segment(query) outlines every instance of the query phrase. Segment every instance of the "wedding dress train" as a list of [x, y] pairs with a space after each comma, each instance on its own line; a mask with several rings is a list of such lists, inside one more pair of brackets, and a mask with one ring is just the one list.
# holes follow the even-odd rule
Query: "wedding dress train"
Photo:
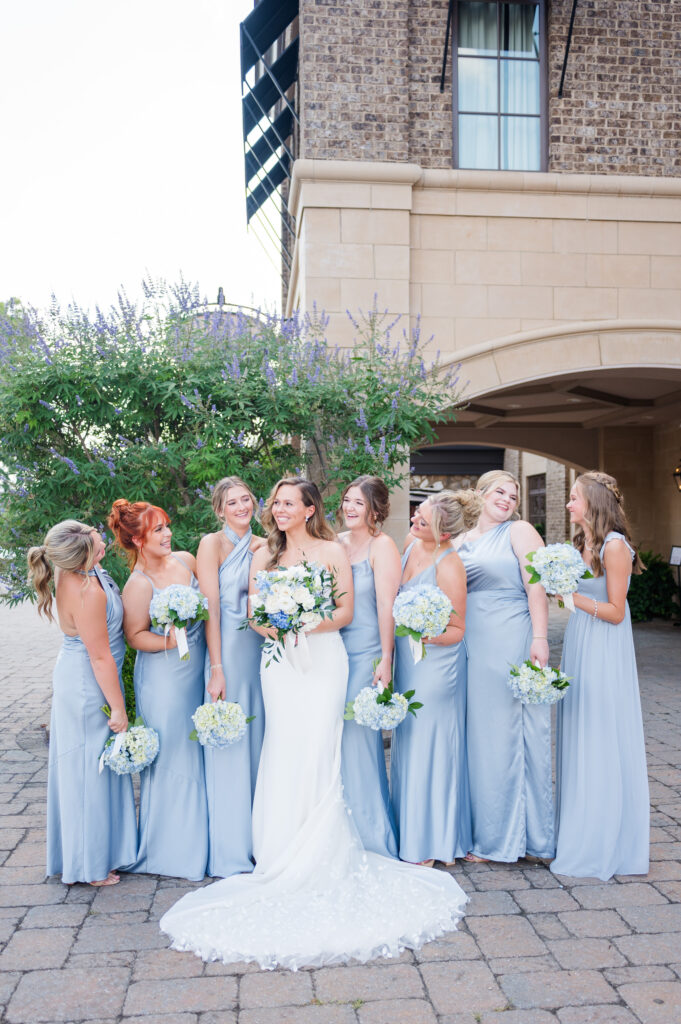
[[253, 807], [253, 843], [256, 866], [253, 873], [229, 877], [186, 895], [163, 916], [159, 926], [171, 937], [173, 949], [193, 951], [204, 960], [255, 961], [263, 968], [321, 966], [354, 959], [363, 962], [379, 956], [396, 956], [405, 948], [415, 948], [456, 927], [468, 898], [449, 874], [393, 860], [364, 850], [343, 799], [340, 769], [341, 740], [348, 668], [341, 635], [331, 632], [308, 637], [309, 664], [301, 665], [302, 651], [261, 666], [266, 725]]

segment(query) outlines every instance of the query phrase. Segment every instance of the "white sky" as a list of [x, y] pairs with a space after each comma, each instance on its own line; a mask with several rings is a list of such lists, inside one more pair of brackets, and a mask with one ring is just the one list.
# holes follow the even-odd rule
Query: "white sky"
[[142, 277], [195, 280], [211, 302], [222, 284], [227, 302], [279, 308], [280, 279], [252, 231], [246, 232], [241, 122], [238, 24], [254, 6], [249, 0], [0, 0], [0, 28], [3, 40], [0, 75], [0, 300], [15, 296], [32, 305], [45, 307], [53, 291], [63, 304], [75, 299], [84, 307], [111, 305], [121, 283], [131, 297], [138, 297]]

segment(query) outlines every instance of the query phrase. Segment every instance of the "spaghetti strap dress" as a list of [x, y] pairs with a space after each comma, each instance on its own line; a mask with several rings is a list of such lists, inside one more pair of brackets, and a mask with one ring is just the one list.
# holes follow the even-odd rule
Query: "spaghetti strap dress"
[[[647, 874], [649, 866], [649, 791], [640, 698], [630, 613], [628, 603], [623, 621], [614, 625], [577, 608], [570, 617], [564, 638], [562, 668], [571, 679], [570, 687], [557, 709], [556, 769], [557, 773], [557, 852], [550, 871], [559, 875], [608, 879], [615, 875]], [[597, 601], [608, 602], [606, 572], [602, 576], [579, 580], [578, 592]], [[607, 544], [620, 539], [633, 552], [623, 535], [611, 531], [606, 537], [600, 553], [601, 561]]]
[[[140, 774], [139, 844], [137, 858], [131, 871], [202, 880], [206, 872], [208, 852], [208, 822], [202, 745], [188, 738], [193, 726], [191, 716], [203, 700], [204, 688], [205, 633], [203, 620], [188, 625], [187, 632], [190, 660], [182, 662], [176, 649], [156, 652], [137, 651], [134, 679], [137, 713], [159, 733], [160, 749], [154, 763]], [[188, 568], [192, 589], [198, 589], [197, 580]], [[154, 594], [161, 592], [150, 577], [143, 574], [150, 581]], [[163, 635], [163, 628], [150, 626], [151, 632]]]
[[[359, 725], [353, 721], [345, 721], [343, 729], [341, 770], [346, 804], [351, 812], [364, 848], [387, 857], [397, 857], [397, 845], [395, 823], [390, 799], [382, 732]], [[352, 701], [361, 689], [372, 684], [373, 674], [372, 663], [381, 657], [381, 651], [374, 574], [368, 557], [362, 561], [352, 564], [354, 592], [354, 613], [352, 622], [340, 631], [348, 655], [349, 667], [347, 701]]]
[[[417, 862], [433, 859], [448, 862], [465, 855], [471, 845], [471, 814], [465, 740], [466, 704], [466, 651], [463, 641], [449, 646], [426, 645], [426, 658], [414, 664], [408, 637], [396, 637], [395, 660], [395, 690], [403, 693], [412, 689], [416, 691], [415, 699], [423, 703], [415, 718], [411, 714], [393, 731], [391, 757], [391, 791], [399, 838], [399, 856], [403, 861]], [[446, 557], [459, 557], [450, 549], [443, 552], [434, 564], [401, 585], [401, 591], [425, 584], [436, 586], [436, 566]], [[407, 564], [413, 543], [402, 556], [403, 571]]]
[[[234, 547], [218, 569], [220, 610], [221, 659], [226, 686], [226, 700], [239, 703], [247, 717], [255, 716], [242, 740], [224, 748], [204, 747], [204, 755], [209, 831], [208, 875], [222, 877], [253, 870], [252, 849], [252, 805], [264, 731], [264, 710], [260, 678], [262, 638], [251, 629], [243, 630], [239, 628], [247, 618], [249, 575], [252, 558], [250, 529], [242, 538], [225, 525], [224, 532]], [[210, 677], [210, 655], [206, 650], [205, 667], [205, 684], [207, 688]], [[209, 703], [211, 698], [206, 690], [204, 700]]]
[[[53, 676], [47, 795], [47, 876], [60, 874], [64, 883], [102, 881], [114, 868], [124, 868], [135, 861], [137, 841], [136, 813], [131, 776], [118, 776], [107, 768], [99, 772], [98, 762], [106, 742], [112, 735], [102, 709], [105, 699], [95, 677], [86, 648], [81, 637], [64, 635]], [[98, 567], [90, 572], [90, 586], [101, 586], [106, 596], [106, 616], [109, 646], [120, 676], [125, 650], [122, 626], [123, 610], [119, 589], [106, 571]]]
[[554, 856], [554, 814], [552, 784], [551, 728], [550, 707], [539, 705], [525, 705], [513, 697], [507, 683], [509, 668], [529, 657], [533, 629], [519, 564], [511, 543], [511, 521], [506, 521], [483, 533], [476, 541], [464, 542], [458, 550], [467, 571], [466, 645], [468, 653], [467, 753], [471, 794], [473, 839], [472, 854], [495, 861], [514, 862], [527, 854], [547, 859]]

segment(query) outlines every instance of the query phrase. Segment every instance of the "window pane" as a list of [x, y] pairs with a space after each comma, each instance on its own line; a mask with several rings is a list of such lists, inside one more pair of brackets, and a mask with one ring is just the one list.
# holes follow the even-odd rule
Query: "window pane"
[[497, 61], [487, 58], [461, 57], [458, 62], [458, 102], [459, 110], [482, 112], [496, 112], [498, 108], [497, 81]]
[[459, 30], [458, 49], [460, 54], [490, 54], [496, 56], [498, 50], [497, 43], [497, 4], [488, 2], [462, 2], [458, 4], [459, 20]]
[[534, 61], [508, 60], [500, 60], [500, 76], [501, 110], [506, 113], [538, 114], [540, 102], [539, 91], [539, 63]]
[[532, 117], [501, 117], [501, 170], [540, 170], [540, 119]]
[[500, 8], [500, 51], [503, 56], [539, 57], [539, 5], [535, 3], [501, 3]]
[[479, 169], [498, 169], [498, 120], [496, 116], [474, 115], [461, 114], [459, 118], [459, 159], [458, 164], [460, 168]]

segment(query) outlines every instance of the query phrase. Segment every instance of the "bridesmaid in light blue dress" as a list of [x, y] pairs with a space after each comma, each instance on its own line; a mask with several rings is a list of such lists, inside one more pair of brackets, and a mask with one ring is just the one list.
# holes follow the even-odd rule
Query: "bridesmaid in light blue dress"
[[198, 588], [194, 558], [189, 552], [171, 553], [169, 519], [163, 510], [144, 502], [129, 503], [123, 499], [115, 502], [108, 522], [121, 546], [133, 556], [135, 567], [123, 591], [127, 642], [137, 650], [134, 675], [137, 710], [147, 725], [159, 732], [160, 750], [155, 762], [140, 775], [139, 843], [133, 871], [202, 880], [205, 876], [208, 851], [208, 823], [202, 746], [188, 737], [193, 728], [191, 715], [203, 701], [205, 638], [203, 621], [191, 623], [186, 631], [190, 660], [180, 661], [174, 627], [166, 639], [160, 627], [151, 627], [149, 609], [151, 598], [173, 583]]
[[545, 667], [549, 656], [547, 636], [548, 602], [542, 586], [529, 584], [525, 567], [527, 553], [544, 545], [539, 534], [528, 522], [513, 521], [518, 503], [518, 484], [514, 477], [500, 470], [483, 474], [477, 485], [483, 504], [478, 524], [456, 545], [467, 570], [468, 606], [466, 637], [468, 656], [467, 752], [471, 794], [473, 841], [467, 860], [513, 862], [527, 855], [542, 859], [554, 856], [554, 816], [552, 784], [550, 707], [525, 705], [511, 695], [507, 681], [510, 666], [529, 658]]
[[408, 637], [396, 637], [395, 689], [401, 693], [415, 689], [415, 700], [423, 703], [415, 719], [411, 714], [393, 731], [391, 760], [391, 790], [399, 837], [399, 855], [402, 860], [433, 866], [435, 859], [449, 866], [471, 848], [471, 815], [465, 739], [466, 705], [466, 650], [462, 641], [466, 622], [466, 577], [463, 565], [450, 540], [476, 522], [480, 506], [479, 497], [472, 491], [440, 492], [423, 502], [413, 516], [408, 546], [403, 556], [402, 590], [428, 584], [439, 587], [449, 598], [454, 610], [444, 634], [427, 641], [426, 659], [414, 664]]
[[[43, 544], [28, 551], [29, 573], [37, 592], [39, 611], [51, 620], [52, 595], [49, 588], [53, 565], [56, 570], [56, 602], [64, 641], [54, 669], [49, 752], [47, 826], [47, 876], [60, 874], [64, 883], [85, 882], [98, 886], [117, 884], [121, 877], [113, 870], [133, 863], [136, 853], [136, 817], [131, 776], [119, 776], [107, 769], [98, 772], [98, 761], [111, 732], [123, 732], [128, 726], [120, 672], [125, 651], [122, 601], [116, 584], [99, 564], [106, 548], [97, 530], [70, 519], [51, 528]], [[109, 721], [100, 708], [108, 702], [112, 714]]]
[[[389, 512], [389, 490], [380, 477], [362, 476], [353, 481], [345, 490], [341, 503], [341, 512], [347, 530], [338, 536], [351, 561], [355, 599], [352, 623], [340, 630], [349, 660], [347, 701], [353, 700], [361, 689], [375, 682], [387, 685], [391, 677], [394, 640], [393, 604], [399, 585], [401, 571], [399, 552], [393, 540], [379, 531]], [[351, 812], [365, 849], [389, 857], [397, 857], [397, 843], [394, 816], [390, 800], [382, 733], [346, 720], [343, 730], [341, 767], [345, 801]]]
[[626, 598], [631, 572], [641, 572], [641, 563], [631, 544], [629, 530], [615, 479], [604, 473], [590, 472], [577, 477], [567, 507], [577, 528], [575, 544], [595, 578], [580, 580], [564, 639], [562, 667], [572, 682], [557, 711], [557, 852], [550, 871], [561, 875], [607, 879], [615, 875], [647, 874], [649, 867], [649, 791], [640, 700], [630, 613]]
[[251, 812], [265, 723], [260, 677], [262, 639], [252, 630], [239, 628], [248, 616], [249, 574], [254, 551], [265, 542], [252, 535], [251, 522], [256, 506], [255, 496], [238, 477], [227, 477], [213, 487], [212, 502], [217, 518], [225, 523], [222, 530], [202, 537], [197, 554], [197, 572], [200, 588], [208, 599], [210, 618], [206, 624], [205, 701], [221, 699], [240, 703], [247, 717], [254, 716], [243, 739], [225, 748], [204, 747], [209, 829], [208, 875], [222, 877], [253, 870]]

